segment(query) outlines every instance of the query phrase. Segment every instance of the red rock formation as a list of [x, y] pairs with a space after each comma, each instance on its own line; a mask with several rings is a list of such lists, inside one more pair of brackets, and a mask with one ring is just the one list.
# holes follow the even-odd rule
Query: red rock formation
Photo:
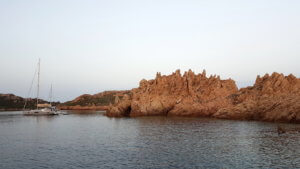
[[168, 76], [162, 76], [158, 72], [154, 80], [141, 80], [139, 88], [133, 89], [131, 98], [128, 96], [119, 103], [109, 108], [107, 115], [110, 116], [138, 116], [161, 115], [194, 116], [210, 116], [217, 112], [221, 108], [226, 107], [231, 103], [231, 99], [227, 99], [228, 96], [237, 92], [237, 88], [234, 81], [230, 79], [228, 80], [221, 80], [219, 76], [214, 76], [206, 77], [205, 69], [202, 74], [196, 74], [190, 70], [182, 76], [179, 70]]
[[249, 87], [241, 89], [235, 94], [231, 96], [233, 104], [226, 108], [221, 109], [216, 113], [212, 116], [219, 118], [236, 119], [258, 120], [269, 121], [296, 122], [300, 122], [300, 80], [293, 75], [285, 76], [283, 74], [273, 73], [270, 77], [267, 73], [263, 78], [258, 76], [255, 83], [253, 87]]
[[121, 101], [114, 105], [109, 107], [106, 115], [111, 116], [119, 117], [126, 116], [142, 116], [157, 115], [180, 116], [205, 116], [209, 117], [233, 119], [252, 120], [275, 121], [291, 122], [300, 123], [300, 79], [292, 75], [286, 76], [274, 72], [270, 77], [267, 73], [264, 77], [257, 77], [255, 84], [251, 87], [243, 88], [238, 91], [234, 81], [230, 79], [228, 80], [221, 80], [219, 76], [214, 76], [206, 77], [205, 71], [201, 74], [196, 75], [190, 70], [182, 76], [178, 70], [170, 76], [162, 76], [159, 72], [154, 80], [141, 80], [139, 88], [132, 89], [132, 95], [124, 97]]

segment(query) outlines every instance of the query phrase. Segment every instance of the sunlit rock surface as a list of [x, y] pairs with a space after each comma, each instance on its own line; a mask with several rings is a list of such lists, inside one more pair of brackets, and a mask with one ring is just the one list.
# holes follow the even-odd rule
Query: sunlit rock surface
[[233, 104], [226, 108], [221, 109], [216, 113], [212, 116], [220, 118], [237, 119], [257, 120], [270, 121], [295, 122], [300, 122], [300, 79], [292, 75], [284, 76], [283, 74], [273, 73], [271, 76], [267, 74], [265, 76], [261, 77], [258, 76], [254, 85], [255, 86], [240, 89], [237, 93], [231, 96]]
[[260, 120], [267, 121], [300, 122], [300, 80], [293, 75], [285, 76], [283, 74], [273, 73], [271, 76], [267, 74], [262, 77], [258, 76], [254, 85], [249, 87], [238, 90], [234, 81], [230, 79], [222, 80], [217, 75], [207, 77], [205, 70], [201, 74], [196, 74], [190, 70], [181, 75], [180, 70], [178, 70], [172, 74], [167, 76], [163, 76], [158, 72], [154, 80], [141, 80], [139, 87], [131, 90], [131, 94], [125, 97], [113, 105], [109, 106], [106, 116], [116, 117], [131, 116], [129, 117], [140, 116], [167, 115], [168, 116], [197, 116], [247, 120]]
[[190, 70], [182, 75], [179, 70], [168, 76], [163, 76], [158, 72], [154, 80], [141, 80], [139, 88], [133, 89], [131, 97], [128, 97], [110, 108], [107, 114], [109, 116], [145, 116], [154, 115], [199, 116], [211, 116], [220, 109], [232, 104], [230, 99], [227, 98], [238, 91], [237, 87], [234, 81], [230, 79], [226, 80], [221, 80], [219, 76], [213, 76], [207, 77], [205, 70], [200, 74], [196, 74]]

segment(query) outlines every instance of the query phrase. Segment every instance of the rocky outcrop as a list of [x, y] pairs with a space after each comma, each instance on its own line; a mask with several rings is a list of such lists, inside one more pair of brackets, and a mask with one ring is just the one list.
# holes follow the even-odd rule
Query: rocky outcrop
[[205, 72], [196, 75], [190, 70], [182, 75], [178, 69], [176, 72], [168, 76], [163, 76], [158, 72], [154, 80], [142, 80], [139, 87], [131, 90], [131, 95], [125, 97], [109, 108], [107, 112], [107, 116], [116, 117], [128, 116], [132, 117], [137, 116], [150, 116], [157, 115], [180, 116], [200, 116], [231, 119], [254, 120], [293, 122], [300, 123], [300, 80], [293, 75], [285, 76], [283, 74], [273, 73], [271, 76], [267, 74], [262, 77], [257, 77], [254, 86], [245, 88], [238, 90], [234, 81], [230, 79], [226, 80], [221, 80], [219, 76], [213, 76], [207, 77]]
[[119, 101], [119, 98], [121, 98], [126, 94], [130, 94], [130, 91], [106, 91], [93, 95], [85, 94], [78, 97], [71, 101], [66, 102], [59, 105], [58, 108], [62, 110], [107, 110], [109, 105]]
[[226, 80], [221, 80], [219, 76], [213, 76], [207, 77], [205, 70], [200, 74], [196, 74], [190, 70], [182, 75], [181, 74], [179, 69], [171, 75], [167, 76], [163, 76], [158, 72], [154, 80], [141, 80], [139, 88], [138, 88], [132, 90], [132, 95], [125, 98], [120, 102], [109, 108], [107, 115], [110, 116], [147, 116], [158, 115], [181, 116], [211, 116], [220, 109], [226, 107], [231, 104], [231, 99], [227, 98], [238, 91], [237, 87], [234, 81], [230, 79]]
[[273, 73], [271, 76], [267, 74], [265, 76], [261, 77], [258, 76], [254, 85], [255, 86], [240, 89], [237, 93], [231, 96], [232, 102], [233, 104], [228, 107], [220, 109], [217, 113], [212, 116], [219, 118], [236, 119], [256, 120], [271, 121], [294, 122], [300, 122], [300, 79], [299, 79], [292, 75], [286, 76], [282, 74], [277, 73]]

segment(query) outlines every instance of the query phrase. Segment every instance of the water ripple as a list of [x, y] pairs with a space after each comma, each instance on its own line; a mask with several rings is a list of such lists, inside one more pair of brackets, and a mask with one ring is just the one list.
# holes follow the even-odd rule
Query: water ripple
[[[300, 168], [300, 133], [276, 134], [277, 124], [271, 123], [191, 118], [148, 117], [116, 119], [108, 118], [98, 113], [94, 114], [72, 114], [68, 116], [46, 117], [26, 117], [16, 113], [9, 115], [1, 113], [0, 118], [0, 168], [8, 169], [13, 168], [110, 168]], [[280, 124], [287, 128], [300, 127], [294, 124]]]

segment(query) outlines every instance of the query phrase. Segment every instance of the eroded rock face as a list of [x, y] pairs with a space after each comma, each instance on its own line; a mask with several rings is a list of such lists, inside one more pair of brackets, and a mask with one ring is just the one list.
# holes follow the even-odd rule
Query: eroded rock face
[[190, 70], [182, 76], [178, 70], [170, 76], [162, 76], [158, 72], [154, 80], [141, 80], [139, 88], [131, 89], [131, 95], [124, 97], [121, 101], [114, 105], [109, 107], [107, 115], [116, 117], [129, 116], [148, 116], [157, 115], [180, 116], [203, 116], [219, 118], [246, 120], [276, 121], [300, 123], [300, 79], [292, 75], [286, 76], [275, 72], [271, 76], [267, 74], [262, 77], [258, 76], [254, 85], [249, 87], [238, 90], [234, 81], [230, 79], [226, 80], [221, 80], [219, 76], [214, 76], [206, 77], [206, 72], [196, 75]]
[[132, 90], [132, 95], [124, 99], [120, 102], [109, 108], [107, 115], [110, 116], [151, 116], [155, 115], [198, 116], [211, 116], [219, 110], [219, 109], [230, 106], [232, 99], [227, 98], [238, 91], [237, 87], [234, 81], [230, 79], [228, 80], [221, 80], [219, 76], [214, 76], [206, 77], [205, 69], [202, 74], [195, 74], [190, 70], [181, 75], [180, 70], [178, 70], [171, 75], [167, 76], [163, 76], [158, 72], [154, 80], [144, 80], [140, 81], [140, 87]]
[[212, 116], [219, 118], [236, 119], [256, 120], [271, 121], [293, 122], [300, 123], [300, 80], [293, 75], [285, 76], [283, 74], [273, 73], [270, 77], [267, 73], [265, 76], [261, 77], [258, 76], [255, 83], [253, 87], [249, 87], [241, 89], [235, 94], [231, 96], [232, 102], [233, 103], [231, 106], [221, 109], [216, 113]]

